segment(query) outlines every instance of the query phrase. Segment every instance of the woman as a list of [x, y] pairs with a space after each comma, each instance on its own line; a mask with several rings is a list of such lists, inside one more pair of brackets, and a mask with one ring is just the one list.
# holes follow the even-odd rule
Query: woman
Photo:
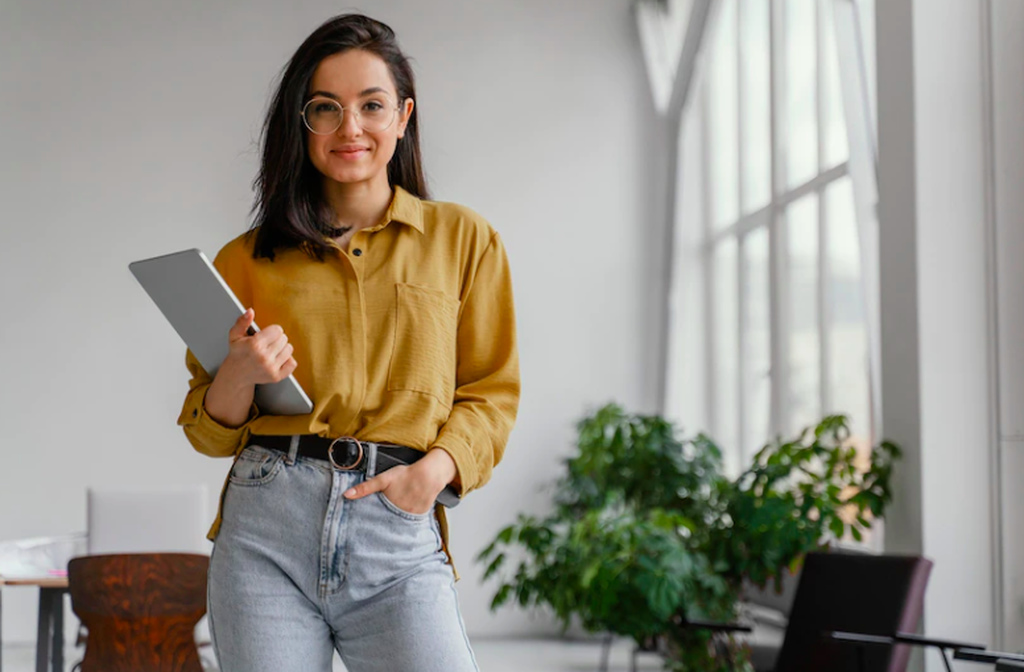
[[[477, 670], [457, 605], [443, 509], [434, 502], [447, 486], [462, 495], [484, 484], [501, 457], [518, 408], [519, 380], [510, 274], [501, 238], [480, 216], [462, 206], [428, 200], [421, 167], [413, 74], [389, 27], [364, 16], [346, 15], [329, 20], [304, 41], [287, 66], [266, 119], [253, 228], [221, 249], [214, 263], [248, 310], [229, 331], [230, 353], [212, 379], [189, 352], [187, 362], [193, 377], [179, 422], [196, 450], [212, 456], [235, 456], [210, 538], [215, 540], [209, 579], [210, 627], [224, 672], [327, 672], [335, 648], [351, 672]], [[314, 402], [313, 412], [302, 416], [263, 416], [253, 402], [255, 385], [279, 381], [293, 373]], [[248, 332], [255, 319], [263, 330]]]

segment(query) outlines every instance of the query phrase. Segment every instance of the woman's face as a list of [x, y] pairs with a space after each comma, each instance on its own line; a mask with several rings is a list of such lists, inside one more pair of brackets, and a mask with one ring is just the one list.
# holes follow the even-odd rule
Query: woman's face
[[[317, 67], [312, 78], [307, 99], [328, 99], [336, 101], [344, 108], [341, 124], [334, 133], [318, 134], [306, 129], [309, 158], [315, 167], [328, 178], [337, 182], [348, 184], [371, 181], [382, 176], [386, 182], [386, 169], [394, 153], [398, 139], [404, 135], [414, 104], [411, 98], [399, 103], [395, 86], [386, 62], [375, 54], [362, 50], [354, 49], [327, 57]], [[397, 107], [392, 123], [382, 130], [363, 128], [372, 111], [379, 111], [382, 104], [389, 112]], [[306, 108], [308, 114], [318, 103], [314, 103]], [[349, 112], [365, 112], [361, 117]], [[330, 109], [329, 106], [320, 105], [320, 109]]]

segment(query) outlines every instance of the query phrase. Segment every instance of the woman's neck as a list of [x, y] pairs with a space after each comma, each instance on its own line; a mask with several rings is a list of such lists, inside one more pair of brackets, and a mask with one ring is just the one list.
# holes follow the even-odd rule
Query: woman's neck
[[340, 183], [325, 177], [324, 192], [337, 217], [334, 227], [349, 228], [354, 231], [373, 226], [381, 221], [392, 200], [392, 191], [385, 174], [379, 179], [355, 183]]

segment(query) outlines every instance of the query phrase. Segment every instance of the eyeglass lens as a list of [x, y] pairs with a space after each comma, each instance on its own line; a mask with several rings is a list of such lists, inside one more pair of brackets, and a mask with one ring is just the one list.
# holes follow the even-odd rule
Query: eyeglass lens
[[332, 134], [343, 124], [343, 116], [345, 112], [355, 113], [360, 127], [366, 131], [375, 132], [386, 129], [392, 122], [396, 113], [395, 107], [387, 102], [375, 99], [361, 101], [347, 109], [343, 109], [341, 105], [335, 101], [325, 98], [317, 98], [308, 102], [303, 111], [303, 116], [308, 129], [316, 134]]

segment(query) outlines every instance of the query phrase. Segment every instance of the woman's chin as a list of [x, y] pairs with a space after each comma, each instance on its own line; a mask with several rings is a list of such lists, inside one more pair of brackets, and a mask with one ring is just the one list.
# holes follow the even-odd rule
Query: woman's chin
[[326, 173], [327, 177], [333, 181], [342, 184], [354, 184], [367, 181], [370, 177], [369, 171], [363, 170], [355, 170], [350, 169], [346, 170], [332, 170]]
[[327, 159], [313, 162], [317, 170], [328, 179], [334, 182], [345, 185], [370, 182], [382, 171], [386, 172], [386, 166], [379, 167], [365, 160], [356, 162]]

